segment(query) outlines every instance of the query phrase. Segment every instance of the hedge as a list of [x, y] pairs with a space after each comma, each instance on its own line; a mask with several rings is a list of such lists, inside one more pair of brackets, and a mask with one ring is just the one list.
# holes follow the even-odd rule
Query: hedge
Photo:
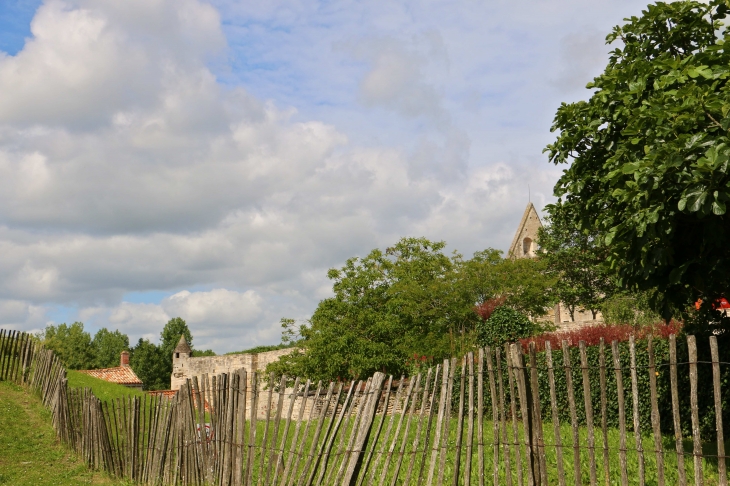
[[[698, 400], [701, 434], [704, 441], [716, 440], [712, 368], [708, 336], [697, 336], [698, 358]], [[669, 354], [669, 340], [655, 337], [653, 341], [655, 355], [658, 405], [662, 434], [674, 434], [670, 385]], [[691, 416], [688, 353], [686, 336], [681, 334], [677, 336], [677, 369], [679, 406], [682, 432], [685, 437], [691, 436]], [[647, 339], [638, 339], [636, 343], [637, 379], [639, 395], [639, 422], [644, 433], [651, 432], [651, 410], [648, 362]], [[563, 351], [559, 348], [552, 351], [556, 389], [557, 407], [561, 423], [570, 423], [570, 410], [568, 406], [566, 376], [563, 366]], [[610, 343], [605, 344], [606, 379], [607, 425], [612, 428], [618, 427], [618, 397]], [[599, 346], [586, 346], [591, 388], [591, 400], [594, 410], [594, 427], [601, 428], [601, 397], [599, 372]], [[633, 411], [629, 343], [623, 342], [618, 344], [622, 371], [627, 431], [633, 431]], [[579, 347], [572, 345], [569, 349], [572, 366], [572, 375], [577, 416], [581, 426], [585, 425], [585, 405]], [[552, 421], [548, 376], [544, 350], [535, 356], [538, 370], [540, 399], [544, 421]], [[723, 423], [730, 428], [730, 366], [722, 364], [720, 368], [721, 372]], [[718, 334], [717, 338], [721, 362], [730, 363], [730, 336]], [[461, 366], [457, 364], [452, 397], [452, 406], [454, 411], [458, 410]], [[488, 377], [485, 363], [484, 391], [485, 415], [491, 417], [491, 403]], [[504, 357], [501, 365], [507, 405], [510, 399]], [[529, 369], [529, 357], [525, 353], [525, 361]]]

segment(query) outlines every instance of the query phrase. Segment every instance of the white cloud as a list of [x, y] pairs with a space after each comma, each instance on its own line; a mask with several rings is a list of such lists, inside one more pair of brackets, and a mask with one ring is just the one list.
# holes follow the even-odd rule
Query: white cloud
[[[559, 170], [547, 165], [539, 150], [549, 141], [549, 120], [558, 100], [549, 66], [560, 65], [557, 32], [572, 39], [563, 27], [582, 15], [604, 15], [619, 1], [596, 8], [572, 1], [565, 10], [549, 4], [513, 9], [494, 4], [382, 2], [356, 4], [345, 0], [322, 6], [292, 1], [215, 3], [217, 8], [198, 0], [132, 0], [117, 2], [47, 0], [36, 13], [26, 46], [15, 55], [0, 54], [0, 274], [0, 325], [31, 329], [42, 327], [59, 305], [93, 329], [107, 327], [155, 340], [169, 317], [184, 317], [194, 331], [196, 346], [225, 351], [278, 341], [280, 317], [306, 318], [331, 290], [326, 269], [410, 235], [442, 240], [467, 254], [487, 246], [507, 247], [527, 199], [527, 183], [537, 204], [547, 203]], [[130, 292], [161, 292], [169, 297], [150, 303], [124, 302]], [[589, 65], [593, 43], [578, 56], [580, 65]], [[586, 71], [575, 68], [568, 77], [579, 79]]]
[[[132, 343], [141, 338], [148, 339], [156, 343], [165, 324], [173, 317], [181, 317], [186, 321], [194, 337], [194, 345], [199, 349], [214, 347], [220, 352], [242, 349], [250, 342], [252, 346], [276, 337], [270, 331], [275, 326], [265, 320], [272, 318], [263, 310], [264, 301], [258, 293], [251, 290], [240, 292], [224, 289], [215, 289], [208, 291], [193, 291], [183, 290], [163, 299], [160, 304], [124, 302], [113, 306], [101, 306], [82, 308], [78, 314], [78, 318], [89, 325], [88, 330], [93, 333], [101, 327], [118, 330], [129, 335]], [[3, 306], [0, 302], [0, 320], [3, 315]]]
[[144, 1], [106, 2], [49, 0], [39, 8], [31, 24], [32, 37], [16, 56], [4, 56], [0, 61], [0, 91], [14, 95], [0, 97], [0, 121], [33, 126], [43, 124], [90, 128], [98, 124], [107, 124], [116, 110], [145, 106], [159, 102], [159, 89], [172, 81], [180, 64], [192, 72], [203, 69], [201, 55], [221, 48], [224, 44], [217, 12], [211, 7], [194, 0], [168, 1]]
[[129, 335], [131, 343], [135, 342], [135, 338], [140, 337], [157, 342], [161, 331], [165, 324], [170, 318], [158, 304], [124, 302], [111, 309], [92, 309], [93, 313], [88, 311], [84, 314], [92, 322], [108, 322], [108, 326], [99, 325], [99, 327], [106, 327], [117, 330]]
[[241, 328], [246, 327], [256, 320], [262, 313], [261, 305], [262, 299], [256, 292], [251, 290], [241, 293], [224, 289], [214, 289], [207, 292], [196, 292], [182, 291], [162, 300], [162, 307], [168, 315], [183, 317], [190, 326], [196, 327], [204, 324], [216, 326], [212, 328], [218, 330], [235, 327]]
[[372, 66], [360, 82], [360, 97], [366, 105], [379, 106], [394, 110], [407, 116], [419, 116], [423, 115], [441, 119], [446, 116], [442, 103], [442, 94], [437, 86], [433, 84], [427, 75], [427, 71], [434, 62], [440, 69], [448, 68], [448, 57], [439, 31], [431, 30], [416, 36], [407, 43], [393, 38], [388, 38], [358, 42], [351, 49], [356, 58], [366, 61]]

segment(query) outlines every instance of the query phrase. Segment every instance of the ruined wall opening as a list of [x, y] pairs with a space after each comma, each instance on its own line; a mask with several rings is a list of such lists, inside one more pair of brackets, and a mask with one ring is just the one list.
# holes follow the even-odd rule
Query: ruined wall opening
[[533, 241], [531, 238], [527, 237], [523, 239], [523, 255], [530, 256], [534, 256], [533, 245]]

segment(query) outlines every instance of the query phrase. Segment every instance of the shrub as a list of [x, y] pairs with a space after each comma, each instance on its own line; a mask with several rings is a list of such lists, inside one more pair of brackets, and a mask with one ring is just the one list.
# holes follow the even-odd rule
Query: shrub
[[505, 295], [489, 299], [474, 307], [474, 310], [481, 319], [485, 321], [489, 319], [496, 309], [497, 309], [503, 305], [507, 299]]
[[[669, 360], [669, 334], [677, 334], [677, 369], [679, 405], [682, 433], [686, 437], [691, 436], [691, 416], [688, 350], [686, 336], [679, 323], [673, 321], [667, 325], [656, 325], [636, 329], [631, 326], [595, 326], [565, 333], [552, 333], [521, 340], [522, 347], [527, 353], [529, 343], [534, 341], [538, 350], [536, 361], [539, 378], [539, 394], [543, 415], [546, 420], [551, 420], [549, 383], [546, 363], [545, 342], [551, 342], [559, 416], [562, 423], [570, 423], [570, 417], [567, 396], [566, 370], [561, 349], [563, 339], [567, 342], [573, 383], [576, 409], [579, 422], [585, 426], [585, 405], [579, 346], [581, 339], [587, 343], [588, 372], [591, 391], [591, 402], [594, 408], [594, 426], [600, 426], [601, 408], [600, 371], [600, 348], [597, 344], [603, 336], [605, 344], [605, 372], [608, 427], [618, 427], [618, 395], [612, 358], [611, 341], [618, 341], [624, 391], [627, 429], [632, 430], [633, 421], [629, 337], [633, 333], [636, 338], [636, 369], [639, 394], [639, 422], [644, 433], [651, 430], [650, 378], [647, 340], [652, 335], [654, 345], [657, 387], [657, 401], [662, 432], [666, 434], [673, 434], [672, 409]], [[696, 338], [698, 355], [697, 391], [701, 433], [703, 441], [711, 441], [716, 438], [713, 380], [708, 334], [697, 334]], [[730, 362], [730, 332], [717, 335], [720, 363]], [[723, 422], [730, 421], [730, 395], [724, 390], [722, 401]], [[730, 366], [721, 366], [721, 383], [730, 383]], [[502, 370], [507, 372], [503, 361]]]
[[615, 295], [604, 301], [601, 307], [601, 311], [606, 324], [615, 325], [630, 325], [642, 327], [653, 324], [661, 320], [660, 316], [651, 310], [649, 303], [649, 297], [648, 293], [644, 292], [636, 295], [619, 294]]
[[266, 352], [289, 348], [293, 346], [292, 344], [286, 344], [282, 343], [277, 345], [262, 345], [247, 349], [239, 351], [224, 353], [228, 355], [237, 354], [253, 354]]
[[531, 335], [536, 327], [525, 315], [509, 307], [502, 306], [493, 311], [491, 315], [487, 320], [481, 321], [477, 324], [477, 329], [478, 341], [481, 346], [498, 346], [506, 342], [513, 342], [517, 340]]
[[569, 347], [577, 347], [582, 340], [589, 346], [599, 345], [601, 337], [608, 346], [613, 341], [626, 342], [632, 334], [638, 339], [644, 339], [650, 335], [660, 338], [667, 339], [670, 334], [679, 334], [682, 328], [681, 322], [672, 321], [668, 324], [660, 323], [647, 326], [637, 327], [630, 325], [601, 325], [589, 326], [569, 331], [547, 333], [519, 340], [526, 353], [530, 342], [535, 342], [537, 352], [545, 351], [545, 342], [550, 341], [553, 351], [561, 348], [563, 340], [567, 341]]

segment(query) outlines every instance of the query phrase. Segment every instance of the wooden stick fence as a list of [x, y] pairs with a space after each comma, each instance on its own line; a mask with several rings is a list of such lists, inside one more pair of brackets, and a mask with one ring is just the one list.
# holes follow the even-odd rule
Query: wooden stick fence
[[[324, 384], [245, 372], [197, 377], [186, 382], [171, 400], [161, 396], [125, 397], [102, 403], [89, 389], [68, 388], [65, 368], [57, 357], [26, 333], [0, 329], [0, 379], [23, 385], [39, 395], [51, 412], [59, 440], [80, 455], [90, 467], [143, 484], [280, 486], [347, 485], [522, 485], [645, 484], [727, 484], [723, 422], [723, 387], [729, 363], [721, 362], [717, 336], [708, 337], [709, 361], [698, 358], [698, 339], [687, 336], [686, 361], [680, 362], [676, 336], [669, 336], [666, 354], [657, 359], [657, 340], [587, 347], [581, 342], [575, 354], [562, 342], [562, 361], [547, 342], [544, 352], [538, 353], [533, 342], [526, 351], [518, 344], [481, 349], [459, 360], [452, 359], [411, 378], [394, 379], [379, 372], [362, 382]], [[679, 393], [681, 380], [689, 381], [689, 397]], [[708, 431], [708, 416], [714, 432], [711, 443], [701, 436]], [[648, 366], [638, 360], [646, 352]], [[702, 400], [711, 405], [700, 411]], [[666, 372], [666, 382], [657, 378]]]

